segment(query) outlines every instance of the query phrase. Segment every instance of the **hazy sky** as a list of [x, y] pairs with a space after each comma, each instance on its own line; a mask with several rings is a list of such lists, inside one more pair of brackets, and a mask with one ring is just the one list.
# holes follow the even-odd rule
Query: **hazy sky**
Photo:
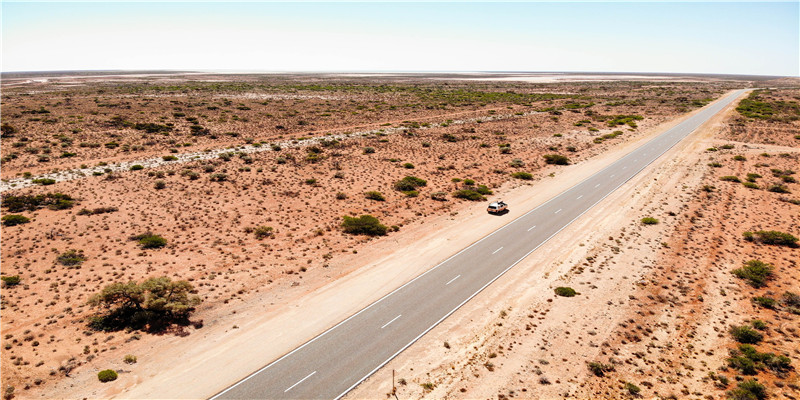
[[799, 76], [800, 72], [800, 9], [798, 1], [766, 3], [629, 2], [427, 3], [281, 3], [137, 2], [39, 3], [2, 1], [2, 71], [124, 69], [239, 70], [280, 71], [591, 71], [722, 73]]

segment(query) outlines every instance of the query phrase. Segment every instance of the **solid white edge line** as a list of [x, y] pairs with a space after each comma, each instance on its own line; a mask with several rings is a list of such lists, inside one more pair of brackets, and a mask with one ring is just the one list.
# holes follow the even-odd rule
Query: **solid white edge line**
[[536, 225], [535, 225], [531, 227], [526, 231], [530, 231], [536, 228]]
[[[322, 337], [329, 332], [377, 304], [388, 297], [412, 283], [418, 279], [440, 267], [451, 259], [468, 250], [484, 240], [490, 237], [553, 201], [574, 188], [602, 173], [607, 169], [622, 161], [626, 157], [652, 142], [662, 135], [666, 134], [666, 132], [653, 139], [633, 150], [594, 174], [586, 178], [569, 188], [563, 191], [531, 210], [473, 243], [467, 247], [449, 257], [435, 266], [419, 275], [413, 279], [389, 293], [342, 321], [293, 350], [251, 374], [238, 382], [208, 399], [213, 400], [218, 398], [222, 395], [289, 356]], [[421, 336], [420, 335], [397, 353], [387, 360], [377, 368], [371, 372], [334, 399], [338, 399], [373, 373], [388, 362], [403, 350], [409, 346]], [[629, 180], [643, 169], [661, 156], [670, 148], [680, 142], [683, 138], [681, 139], [668, 148], [664, 150], [639, 170], [634, 173]], [[723, 108], [732, 102], [742, 94], [746, 89], [742, 89], [730, 95], [733, 99], [718, 110], [713, 113], [718, 113]], [[587, 209], [575, 218], [575, 220], [597, 204], [627, 181], [626, 180]], [[719, 104], [720, 100], [709, 106], [708, 110]], [[685, 123], [697, 116], [696, 114], [679, 124]], [[562, 230], [574, 220], [573, 220], [556, 232], [556, 234]], [[427, 330], [422, 335], [434, 327], [434, 325]], [[695, 131], [695, 127], [689, 134]], [[540, 246], [541, 244], [535, 248], [531, 252]], [[457, 308], [449, 313], [454, 312], [460, 305]], [[502, 273], [495, 278], [496, 280]], [[551, 235], [545, 242], [550, 239]], [[450, 315], [449, 314], [441, 320]], [[477, 294], [477, 291], [473, 296]]]
[[313, 371], [313, 372], [293, 385], [286, 389], [284, 392], [285, 393], [287, 392], [301, 383], [316, 373], [318, 371]]
[[501, 245], [501, 247], [494, 251], [492, 254], [495, 254], [501, 250], [502, 250], [503, 247]]
[[449, 281], [445, 284], [448, 285], [459, 278], [461, 276], [460, 274], [458, 275], [450, 280], [451, 281]]
[[400, 314], [382, 326], [381, 325], [381, 329], [382, 329], [389, 325], [396, 320], [401, 317], [401, 314]]
[[[634, 173], [626, 180], [610, 191], [596, 202], [587, 208], [580, 214], [534, 248], [517, 261], [503, 271], [444, 316], [411, 341], [405, 346], [395, 353], [381, 364], [335, 398], [333, 400], [338, 400], [378, 370], [440, 323], [471, 299], [513, 267], [549, 240], [599, 203], [626, 183], [644, 169], [656, 160], [668, 150], [678, 144], [686, 137], [687, 137], [698, 128], [695, 128], [667, 149], [663, 151]], [[729, 96], [737, 95], [733, 99], [737, 98], [745, 90], [741, 90]], [[732, 100], [727, 104], [719, 109], [715, 114], [734, 100]]]

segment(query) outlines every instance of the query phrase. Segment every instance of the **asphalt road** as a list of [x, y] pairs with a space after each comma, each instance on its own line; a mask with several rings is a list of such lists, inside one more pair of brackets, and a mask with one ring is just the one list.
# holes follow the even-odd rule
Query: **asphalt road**
[[627, 181], [743, 93], [740, 90], [714, 103], [690, 118], [648, 142], [597, 173], [485, 237], [291, 352], [218, 394], [212, 399], [334, 399], [342, 396], [430, 330], [541, 245]]

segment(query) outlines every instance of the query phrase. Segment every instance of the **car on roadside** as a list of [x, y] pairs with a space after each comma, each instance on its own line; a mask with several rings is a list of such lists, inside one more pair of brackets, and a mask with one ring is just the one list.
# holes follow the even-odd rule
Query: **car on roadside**
[[488, 213], [493, 214], [501, 214], [507, 211], [507, 203], [501, 200], [490, 203], [487, 209]]

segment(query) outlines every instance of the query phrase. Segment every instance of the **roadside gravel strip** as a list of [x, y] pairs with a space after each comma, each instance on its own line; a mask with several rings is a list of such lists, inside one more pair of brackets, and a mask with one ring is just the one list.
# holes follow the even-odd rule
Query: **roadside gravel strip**
[[469, 246], [309, 341], [217, 394], [211, 399], [338, 399], [411, 345], [546, 242], [623, 185], [743, 94], [746, 90], [739, 90], [705, 107], [692, 116], [620, 158], [610, 165]]
[[[172, 154], [178, 160], [166, 161], [159, 157], [121, 162], [107, 165], [67, 170], [39, 175], [28, 178], [16, 178], [0, 181], [0, 193], [10, 190], [36, 186], [31, 180], [46, 178], [53, 179], [57, 182], [80, 179], [97, 173], [129, 171], [132, 165], [140, 165], [146, 168], [152, 168], [196, 161], [214, 159], [225, 153], [252, 153], [272, 151], [271, 145], [276, 144], [283, 148], [293, 148], [314, 145], [327, 140], [344, 140], [381, 133], [388, 134], [402, 133], [410, 129], [406, 127], [388, 127], [348, 133], [330, 134], [300, 140], [288, 140], [277, 142], [263, 142], [257, 145], [246, 145], [179, 154]], [[446, 123], [433, 123], [416, 129], [430, 129], [450, 125], [458, 125], [475, 123], [479, 121], [489, 121], [511, 119], [543, 113], [536, 111], [532, 111], [519, 114], [506, 114], [456, 120]]]

